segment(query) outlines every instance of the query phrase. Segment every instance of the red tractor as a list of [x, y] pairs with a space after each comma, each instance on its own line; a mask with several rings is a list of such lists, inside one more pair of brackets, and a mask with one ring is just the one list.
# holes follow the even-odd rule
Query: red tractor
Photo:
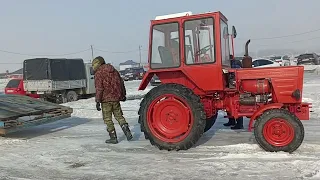
[[151, 22], [149, 45], [149, 68], [140, 85], [139, 90], [144, 90], [154, 75], [158, 76], [162, 84], [154, 88], [146, 94], [140, 105], [139, 114], [139, 121], [141, 129], [147, 139], [160, 149], [173, 150], [186, 150], [192, 147], [204, 133], [212, 127], [216, 120], [219, 110], [226, 111], [229, 118], [250, 117], [249, 132], [253, 128], [256, 141], [264, 150], [272, 152], [278, 151], [293, 152], [300, 146], [304, 138], [304, 127], [300, 120], [309, 120], [309, 113], [310, 103], [303, 103], [302, 98], [304, 67], [296, 66], [257, 68], [252, 68], [252, 59], [248, 54], [249, 39], [246, 45], [246, 52], [242, 62], [243, 69], [231, 69], [229, 37], [231, 36], [233, 51], [233, 39], [237, 36], [233, 25], [231, 34], [229, 34], [227, 19], [220, 11], [201, 14], [191, 15], [191, 13], [182, 13], [158, 17]]

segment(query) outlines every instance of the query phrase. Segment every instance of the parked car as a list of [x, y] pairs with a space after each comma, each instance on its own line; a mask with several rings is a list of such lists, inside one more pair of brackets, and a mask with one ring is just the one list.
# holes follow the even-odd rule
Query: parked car
[[134, 67], [132, 68], [128, 68], [125, 70], [125, 74], [124, 74], [123, 78], [125, 81], [132, 80], [142, 80], [143, 77], [146, 72], [143, 68], [144, 67]]
[[281, 66], [280, 63], [267, 59], [254, 59], [252, 62], [252, 67], [257, 68], [272, 67], [277, 67]]
[[297, 58], [297, 65], [305, 64], [314, 65], [319, 65], [320, 63], [320, 57], [315, 53], [305, 53], [307, 54], [302, 54], [295, 58]]
[[158, 76], [154, 75], [151, 80], [150, 83], [151, 86], [157, 86], [161, 84], [161, 82]]
[[126, 71], [124, 70], [120, 70], [119, 72], [121, 77], [124, 81], [128, 81], [129, 79], [126, 75], [125, 77]]
[[94, 74], [91, 63], [84, 63], [83, 59], [62, 59], [36, 58], [34, 59], [28, 59], [24, 61], [23, 66], [24, 89], [29, 93], [34, 93], [40, 95], [41, 99], [51, 102], [58, 103], [64, 103], [73, 101], [77, 101], [79, 97], [93, 97], [95, 94], [94, 78]]
[[280, 66], [289, 66], [290, 64], [290, 60], [289, 56], [285, 55], [283, 56], [274, 56], [269, 59], [273, 61], [274, 61], [280, 64]]
[[40, 98], [40, 96], [36, 94], [27, 93], [24, 89], [23, 81], [22, 77], [21, 79], [11, 79], [7, 84], [5, 88], [5, 94], [13, 94], [18, 95], [29, 96], [35, 98]]

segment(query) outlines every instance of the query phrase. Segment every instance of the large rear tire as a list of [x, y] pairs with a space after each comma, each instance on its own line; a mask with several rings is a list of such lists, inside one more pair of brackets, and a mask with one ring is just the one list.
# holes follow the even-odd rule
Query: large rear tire
[[302, 144], [304, 137], [304, 129], [303, 125], [299, 119], [295, 115], [288, 111], [284, 109], [272, 109], [266, 111], [259, 117], [257, 119], [254, 126], [254, 132], [255, 138], [260, 147], [265, 150], [271, 152], [276, 152], [280, 151], [289, 152], [294, 152]]
[[186, 150], [192, 147], [200, 138], [203, 134], [206, 123], [206, 117], [203, 105], [200, 101], [199, 97], [193, 93], [193, 91], [181, 85], [175, 84], [161, 84], [148, 92], [144, 97], [140, 105], [139, 114], [139, 121], [141, 129], [147, 139], [149, 139], [150, 143], [160, 149], [171, 150]]
[[209, 117], [206, 121], [206, 125], [204, 131], [205, 132], [206, 132], [211, 129], [214, 124], [215, 124], [218, 114], [218, 111], [215, 115], [210, 118]]

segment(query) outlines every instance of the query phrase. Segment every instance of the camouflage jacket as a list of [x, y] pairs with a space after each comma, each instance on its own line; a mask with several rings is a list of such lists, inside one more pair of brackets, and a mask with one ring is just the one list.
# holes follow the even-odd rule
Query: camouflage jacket
[[120, 101], [124, 99], [126, 95], [126, 89], [124, 85], [123, 79], [121, 77], [119, 73], [112, 65], [108, 64], [104, 64], [99, 67], [95, 73], [95, 78], [96, 98], [96, 102], [105, 102]]

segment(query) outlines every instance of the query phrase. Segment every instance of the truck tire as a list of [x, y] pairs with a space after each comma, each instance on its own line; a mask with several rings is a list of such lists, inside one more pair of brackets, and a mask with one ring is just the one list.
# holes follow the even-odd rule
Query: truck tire
[[254, 132], [255, 138], [260, 147], [265, 150], [271, 152], [275, 152], [282, 151], [291, 153], [292, 152], [299, 148], [303, 141], [304, 137], [304, 129], [303, 125], [299, 119], [295, 115], [288, 111], [284, 109], [273, 109], [265, 111], [260, 117], [257, 118], [254, 127]]
[[78, 99], [78, 94], [74, 91], [70, 90], [72, 91], [68, 91], [66, 95], [67, 101], [68, 102], [77, 101]]
[[144, 98], [140, 104], [139, 115], [139, 122], [141, 130], [144, 134], [146, 139], [149, 139], [150, 143], [162, 150], [186, 150], [192, 147], [200, 138], [203, 134], [206, 123], [206, 117], [203, 105], [200, 101], [199, 97], [193, 93], [193, 91], [181, 85], [175, 84], [163, 84], [150, 90], [144, 97]]
[[215, 115], [210, 118], [207, 118], [206, 122], [206, 126], [205, 127], [204, 132], [206, 132], [211, 129], [211, 128], [215, 123], [218, 116], [218, 111]]

